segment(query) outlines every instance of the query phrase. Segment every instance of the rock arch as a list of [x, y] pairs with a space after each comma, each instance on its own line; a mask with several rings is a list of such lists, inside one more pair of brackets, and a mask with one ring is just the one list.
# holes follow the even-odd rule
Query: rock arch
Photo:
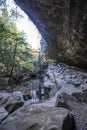
[[48, 46], [47, 51], [49, 57], [57, 60], [58, 61], [66, 62], [67, 63], [81, 67], [86, 67], [87, 65], [87, 0], [14, 0], [27, 14], [37, 27], [40, 32], [46, 41]]

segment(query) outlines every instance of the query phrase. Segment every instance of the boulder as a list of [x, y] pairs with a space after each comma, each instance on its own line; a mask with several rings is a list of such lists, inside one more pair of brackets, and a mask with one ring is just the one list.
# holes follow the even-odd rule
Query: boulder
[[[81, 84], [80, 87], [82, 90], [87, 89], [87, 83], [83, 83], [85, 84]], [[87, 82], [87, 81], [86, 80], [86, 82]]]
[[24, 100], [21, 92], [20, 91], [16, 92], [18, 91], [11, 93], [13, 94], [8, 93], [4, 93], [0, 94], [0, 105], [4, 107], [5, 107], [9, 114], [10, 113], [11, 113], [18, 109], [19, 107], [23, 106], [24, 102]]
[[55, 84], [52, 80], [48, 80], [44, 82], [44, 86], [47, 87], [55, 86]]
[[61, 108], [51, 107], [52, 108], [40, 106], [39, 107], [36, 105], [32, 105], [30, 106], [25, 106], [11, 114], [6, 120], [4, 120], [0, 126], [0, 130], [75, 130], [75, 126], [73, 117], [72, 116], [68, 110], [62, 108], [60, 109]]
[[42, 69], [47, 69], [49, 64], [48, 62], [43, 62], [42, 67]]
[[76, 92], [72, 93], [72, 96], [76, 97], [78, 100], [79, 101], [83, 103], [83, 102], [87, 104], [87, 89], [83, 89], [81, 92]]
[[[64, 101], [67, 105], [67, 107], [68, 105], [71, 112], [74, 117], [77, 129], [78, 130], [80, 130], [86, 121], [87, 117], [87, 104], [84, 103], [79, 101], [77, 98], [71, 95], [65, 93], [61, 93], [62, 99], [60, 100], [61, 102]], [[55, 103], [55, 106], [57, 106], [57, 101], [58, 103], [57, 99], [58, 101], [58, 96]], [[65, 107], [65, 106], [62, 105], [62, 107], [66, 108]]]
[[0, 107], [0, 124], [1, 122], [4, 118], [8, 116], [8, 112], [6, 111], [4, 107]]
[[15, 111], [22, 106], [23, 106], [24, 103], [22, 102], [16, 102], [14, 103], [10, 103], [5, 106], [5, 108], [8, 112], [9, 114]]
[[23, 93], [20, 91], [15, 91], [14, 93], [13, 91], [13, 96], [16, 100], [20, 101], [24, 101], [23, 97]]
[[71, 95], [75, 97], [77, 98], [75, 99], [79, 99], [77, 100], [81, 102], [82, 100], [82, 93], [80, 92], [73, 92]]
[[8, 93], [0, 93], [0, 106], [1, 106], [7, 102], [10, 96], [11, 98], [12, 94]]
[[33, 98], [32, 97], [32, 96], [28, 94], [24, 94], [23, 97], [24, 101], [26, 101]]
[[23, 99], [24, 101], [28, 101], [28, 100], [33, 98], [33, 91], [35, 90], [31, 90], [27, 91], [27, 92], [23, 94]]
[[12, 93], [0, 93], [0, 105], [3, 106], [1, 105], [6, 106], [4, 105], [12, 102], [13, 103], [14, 102], [23, 101], [24, 102], [23, 96], [22, 92], [18, 91], [16, 91]]
[[71, 112], [74, 106], [70, 103], [78, 102], [78, 100], [74, 97], [73, 96], [63, 92], [61, 94], [60, 92], [57, 96], [55, 104], [56, 107], [60, 107], [71, 110]]
[[64, 99], [62, 94], [59, 94], [57, 97], [55, 105], [57, 107], [66, 108], [64, 109], [69, 109], [70, 111], [70, 109], [67, 103]]

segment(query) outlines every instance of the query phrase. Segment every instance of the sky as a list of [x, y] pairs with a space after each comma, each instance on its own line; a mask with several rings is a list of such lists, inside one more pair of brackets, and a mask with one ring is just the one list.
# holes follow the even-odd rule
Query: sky
[[[32, 47], [33, 48], [37, 50], [40, 48], [40, 42], [41, 36], [39, 32], [36, 27], [28, 17], [21, 9], [17, 7], [18, 12], [20, 12], [23, 16], [23, 18], [16, 20], [16, 25], [19, 31], [24, 31], [22, 32], [26, 33], [27, 39], [27, 41]], [[13, 0], [7, 0], [8, 8], [9, 12], [10, 10], [11, 9], [15, 7], [15, 2], [14, 4]]]

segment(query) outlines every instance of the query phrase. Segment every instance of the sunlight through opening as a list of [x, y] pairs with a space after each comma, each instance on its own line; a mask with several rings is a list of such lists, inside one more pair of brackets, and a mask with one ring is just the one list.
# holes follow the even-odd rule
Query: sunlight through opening
[[[23, 11], [18, 7], [17, 6], [17, 10], [20, 15], [22, 15], [22, 17], [15, 20], [16, 25], [19, 31], [24, 32], [26, 35], [26, 39], [28, 43], [33, 47], [31, 48], [38, 50], [40, 48], [40, 44], [41, 36], [38, 30], [31, 20], [29, 18], [24, 12], [25, 11]], [[11, 10], [12, 9], [16, 9], [16, 6], [13, 0], [7, 0], [7, 7], [10, 14]]]

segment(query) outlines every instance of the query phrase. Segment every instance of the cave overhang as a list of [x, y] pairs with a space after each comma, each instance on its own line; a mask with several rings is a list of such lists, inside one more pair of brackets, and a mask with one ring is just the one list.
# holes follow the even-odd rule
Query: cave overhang
[[36, 26], [43, 37], [46, 40], [47, 44], [47, 53], [49, 57], [61, 62], [68, 63], [72, 65], [76, 65], [80, 67], [85, 67], [86, 69], [87, 63], [87, 0], [45, 0], [13, 0], [15, 1], [17, 5], [19, 5], [21, 9], [25, 12]]

